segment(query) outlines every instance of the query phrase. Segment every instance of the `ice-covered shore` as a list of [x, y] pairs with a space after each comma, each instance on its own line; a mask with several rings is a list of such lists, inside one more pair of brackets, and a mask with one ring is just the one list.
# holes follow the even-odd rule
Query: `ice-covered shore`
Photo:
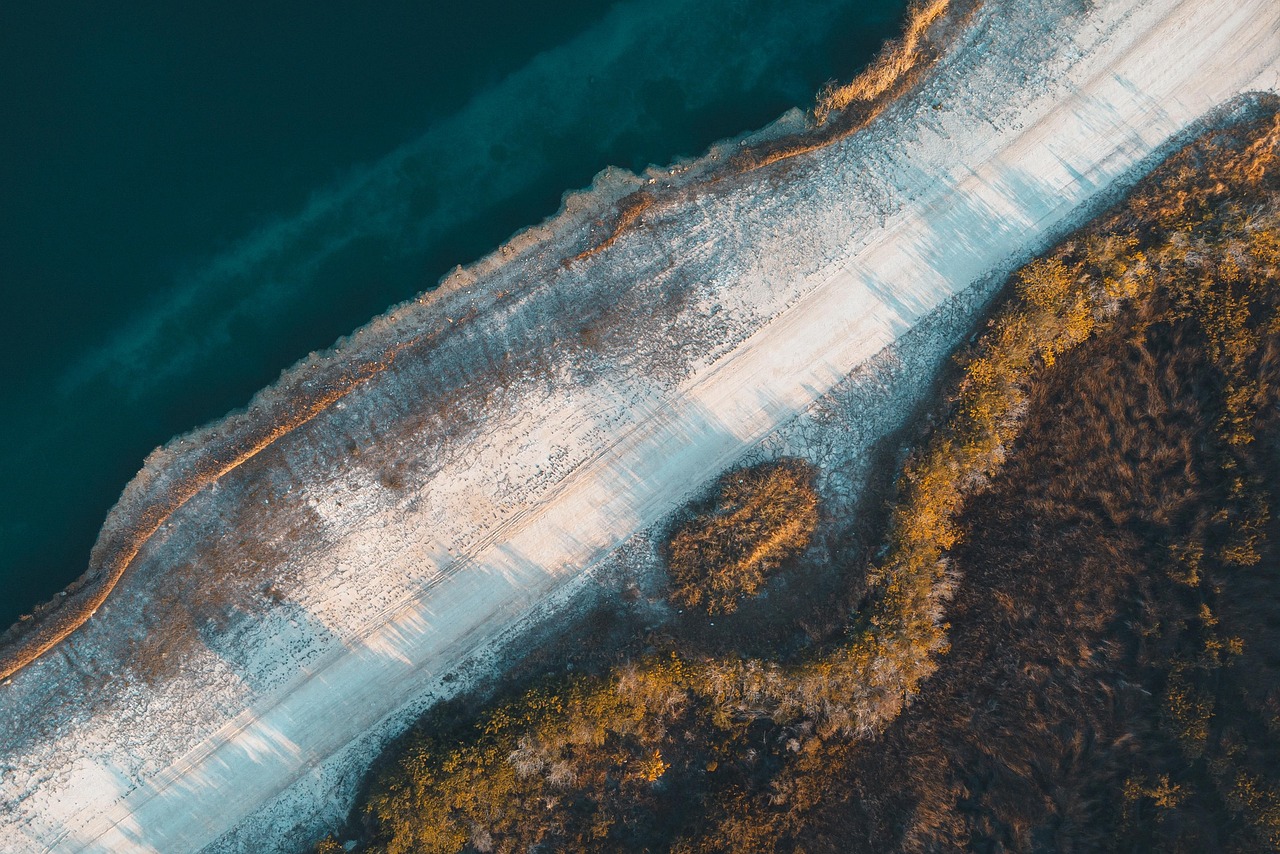
[[[1280, 89], [1280, 6], [1272, 0], [1103, 0], [1090, 4], [989, 0], [928, 78], [861, 132], [813, 153], [708, 182], [714, 161], [643, 175], [606, 174], [596, 191], [570, 199], [558, 220], [527, 232], [429, 298], [397, 308], [327, 354], [291, 370], [248, 411], [157, 451], [109, 519], [96, 554], [102, 561], [136, 538], [142, 545], [120, 584], [84, 627], [0, 686], [0, 826], [14, 850], [267, 850], [306, 839], [320, 816], [342, 813], [363, 763], [417, 711], [455, 689], [497, 640], [554, 601], [630, 536], [655, 524], [709, 478], [760, 446], [846, 460], [890, 429], [1000, 277], [1139, 175], [1167, 145], [1242, 94]], [[614, 202], [642, 191], [635, 221], [602, 251], [565, 263], [608, 237]]]

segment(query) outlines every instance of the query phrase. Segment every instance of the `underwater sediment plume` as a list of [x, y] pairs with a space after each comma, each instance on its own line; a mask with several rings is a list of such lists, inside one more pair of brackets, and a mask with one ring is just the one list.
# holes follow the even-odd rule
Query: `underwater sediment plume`
[[[605, 567], [658, 561], [655, 534], [728, 471], [763, 458], [822, 496], [824, 513], [853, 511], [867, 481], [871, 448], [904, 425], [1010, 272], [1115, 200], [1172, 150], [1206, 128], [1252, 115], [1280, 91], [1280, 8], [1273, 0], [939, 0], [919, 5], [902, 38], [850, 87], [830, 87], [812, 113], [715, 147], [699, 159], [637, 174], [608, 169], [554, 217], [289, 371], [241, 412], [173, 441], [149, 456], [102, 527], [88, 573], [62, 595], [10, 630], [0, 646], [0, 829], [14, 851], [265, 851], [304, 847], [344, 820], [371, 760], [426, 710], [509, 664], [514, 642], [563, 617]], [[754, 592], [821, 525], [816, 497], [797, 502], [805, 522], [729, 546]], [[874, 730], [871, 719], [848, 724], [851, 733]]]

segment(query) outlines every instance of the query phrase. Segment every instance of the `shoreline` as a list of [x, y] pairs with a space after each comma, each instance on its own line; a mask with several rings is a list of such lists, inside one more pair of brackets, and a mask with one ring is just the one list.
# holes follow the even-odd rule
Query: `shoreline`
[[[11, 835], [36, 847], [229, 850], [287, 836], [291, 793], [336, 791], [323, 770], [357, 755], [411, 709], [442, 695], [444, 678], [615, 551], [618, 541], [659, 521], [705, 480], [835, 396], [846, 382], [950, 301], [1007, 270], [1124, 188], [1164, 148], [1250, 91], [1280, 89], [1280, 11], [1259, 0], [1240, 9], [1174, 0], [1104, 3], [1072, 17], [1056, 7], [990, 2], [920, 84], [863, 129], [807, 157], [693, 190], [692, 167], [596, 181], [617, 193], [605, 207], [571, 194], [554, 222], [574, 229], [525, 232], [480, 264], [458, 272], [420, 308], [402, 306], [337, 345], [329, 363], [356, 365], [363, 348], [413, 334], [437, 336], [369, 381], [354, 382], [341, 398], [189, 498], [140, 550], [136, 567], [94, 620], [0, 691], [10, 719], [0, 732], [10, 773], [1, 792]], [[170, 652], [146, 618], [190, 616], [193, 645], [180, 664], [157, 662], [158, 676], [132, 670], [145, 655]], [[599, 215], [648, 180], [674, 183], [673, 197], [643, 211], [618, 237]], [[892, 398], [833, 418], [828, 439], [870, 441], [896, 411]], [[180, 440], [150, 457], [138, 488], [164, 491], [186, 452]], [[298, 388], [322, 395], [329, 386], [306, 373], [308, 362], [287, 372]], [[567, 267], [564, 259], [606, 239], [610, 245]], [[943, 335], [922, 344], [931, 359], [948, 349]], [[1224, 44], [1242, 52], [1240, 63], [1218, 65]], [[1171, 43], [1186, 49], [1169, 68]]]
[[[591, 221], [615, 221], [603, 237], [587, 234], [586, 247], [562, 262], [568, 267], [605, 250], [656, 201], [651, 187], [661, 178], [661, 204], [677, 201], [684, 194], [790, 158], [810, 154], [851, 134], [874, 119], [881, 109], [911, 87], [973, 10], [976, 0], [932, 0], [927, 6], [909, 10], [904, 39], [891, 42], [852, 82], [834, 91], [859, 89], [861, 81], [875, 78], [870, 99], [848, 100], [839, 109], [821, 108], [823, 121], [787, 114], [760, 130], [715, 144], [703, 156], [637, 174], [609, 167], [588, 188], [565, 193], [559, 210], [541, 223], [518, 232], [483, 259], [456, 269], [431, 290], [394, 307], [329, 347], [283, 370], [277, 382], [255, 394], [244, 408], [176, 437], [151, 453], [110, 510], [90, 555], [90, 567], [54, 597], [36, 604], [30, 612], [0, 633], [0, 691], [14, 673], [51, 651], [97, 613], [146, 543], [194, 496], [385, 369], [401, 352], [428, 345], [449, 327], [438, 325], [434, 332], [409, 332], [387, 329], [387, 318], [419, 309], [425, 321], [438, 323], [446, 307], [434, 305], [485, 277], [497, 265], [518, 264], [530, 252], [563, 237], [591, 229]], [[926, 32], [942, 20], [942, 37]], [[345, 346], [357, 351], [347, 358], [340, 358]], [[336, 374], [327, 382], [316, 374]]]

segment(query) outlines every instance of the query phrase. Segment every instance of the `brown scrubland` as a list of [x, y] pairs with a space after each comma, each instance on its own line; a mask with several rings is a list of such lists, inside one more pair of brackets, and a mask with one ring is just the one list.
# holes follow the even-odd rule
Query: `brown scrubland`
[[[1211, 135], [1166, 163], [1118, 212], [1087, 229], [1022, 275], [1024, 301], [1083, 284], [1100, 308], [1094, 333], [1026, 385], [1025, 409], [998, 476], [956, 516], [952, 568], [960, 579], [949, 613], [951, 650], [914, 704], [876, 739], [837, 747], [819, 776], [829, 788], [804, 817], [786, 816], [806, 850], [1064, 850], [1261, 851], [1280, 847], [1280, 777], [1277, 772], [1280, 672], [1275, 654], [1280, 607], [1271, 487], [1280, 473], [1276, 407], [1280, 381], [1278, 120], [1269, 117], [1248, 127]], [[1006, 310], [993, 324], [988, 341], [1014, 320]], [[968, 362], [967, 385], [986, 356]]]
[[[1262, 850], [1280, 848], [1280, 637], [1280, 583], [1272, 489], [1280, 473], [1280, 116], [1271, 108], [1242, 124], [1207, 134], [1170, 158], [1114, 209], [1017, 273], [977, 342], [958, 358], [957, 380], [937, 404], [933, 428], [903, 466], [878, 557], [837, 552], [848, 618], [798, 651], [776, 656], [624, 644], [613, 662], [513, 689], [489, 706], [437, 709], [380, 764], [355, 823], [369, 851], [635, 851]], [[719, 485], [716, 502], [675, 527], [668, 550], [675, 601], [720, 610], [759, 589], [767, 570], [807, 543], [819, 510], [805, 468], [786, 461], [732, 474]]]
[[812, 485], [814, 471], [802, 461], [789, 460], [729, 473], [721, 480], [715, 505], [682, 525], [672, 538], [668, 551], [668, 563], [673, 586], [672, 599], [682, 605], [701, 608], [714, 615], [734, 612], [741, 597], [755, 595], [771, 572], [806, 548], [818, 522], [818, 496]]

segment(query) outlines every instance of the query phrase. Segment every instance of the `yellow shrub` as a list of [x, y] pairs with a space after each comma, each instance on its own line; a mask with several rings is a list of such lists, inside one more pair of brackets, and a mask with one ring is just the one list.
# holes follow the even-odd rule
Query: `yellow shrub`
[[800, 461], [788, 460], [730, 473], [722, 479], [715, 508], [687, 522], [674, 534], [669, 547], [669, 567], [673, 584], [672, 599], [683, 605], [702, 608], [712, 614], [734, 612], [740, 598], [756, 594], [770, 573], [788, 559], [804, 551], [818, 523], [817, 496], [812, 485], [813, 469]]

